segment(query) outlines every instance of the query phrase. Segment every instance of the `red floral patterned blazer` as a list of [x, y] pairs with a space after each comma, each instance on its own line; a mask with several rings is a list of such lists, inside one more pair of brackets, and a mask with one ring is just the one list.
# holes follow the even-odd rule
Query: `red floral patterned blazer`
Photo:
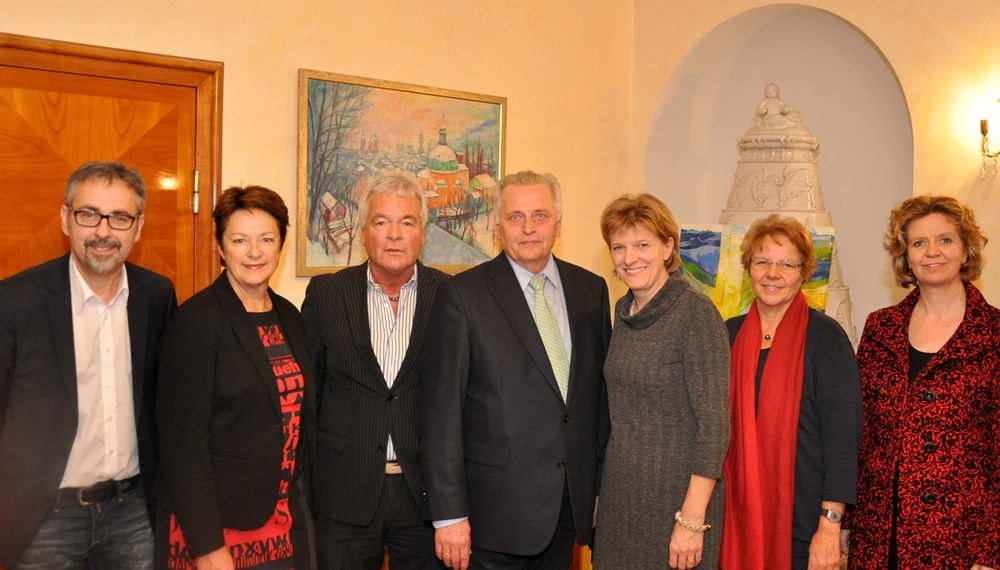
[[964, 319], [950, 340], [935, 354], [912, 383], [908, 382], [909, 356], [908, 327], [912, 311], [921, 293], [917, 288], [898, 304], [875, 312], [868, 316], [858, 354], [863, 390], [864, 436], [861, 450], [858, 501], [849, 523], [852, 530], [850, 568], [881, 569], [886, 567], [892, 518], [893, 485], [898, 464], [899, 519], [897, 526], [899, 568], [969, 569], [974, 562], [1000, 569], [1000, 386], [1000, 310], [988, 304], [975, 286], [966, 284], [967, 303]]

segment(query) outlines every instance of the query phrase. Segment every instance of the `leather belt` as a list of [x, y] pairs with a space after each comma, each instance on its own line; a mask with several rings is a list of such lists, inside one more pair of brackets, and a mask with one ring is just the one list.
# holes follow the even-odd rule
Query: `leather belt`
[[97, 483], [88, 487], [64, 488], [59, 489], [58, 498], [61, 503], [74, 502], [82, 506], [90, 506], [107, 500], [116, 498], [136, 488], [140, 483], [140, 475], [136, 475], [127, 479], [119, 481], [112, 480]]
[[387, 461], [385, 465], [385, 473], [388, 475], [399, 475], [403, 473], [402, 467], [398, 461]]

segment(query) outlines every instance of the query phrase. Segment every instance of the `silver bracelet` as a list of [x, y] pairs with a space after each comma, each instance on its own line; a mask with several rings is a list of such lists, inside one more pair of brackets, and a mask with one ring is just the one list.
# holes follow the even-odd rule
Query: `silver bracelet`
[[684, 528], [691, 532], [703, 532], [707, 531], [713, 527], [709, 524], [695, 525], [689, 522], [684, 520], [681, 515], [681, 511], [679, 509], [674, 516], [674, 520]]

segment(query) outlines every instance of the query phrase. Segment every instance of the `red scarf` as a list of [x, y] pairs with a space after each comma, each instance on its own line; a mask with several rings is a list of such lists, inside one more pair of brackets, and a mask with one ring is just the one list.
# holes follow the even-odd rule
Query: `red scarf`
[[762, 338], [757, 303], [752, 305], [732, 347], [731, 360], [731, 441], [723, 469], [725, 484], [724, 528], [720, 568], [724, 570], [779, 570], [791, 568], [792, 527], [796, 448], [803, 375], [805, 341], [809, 309], [801, 290], [788, 308], [777, 328], [763, 372], [758, 403], [755, 407], [755, 380]]

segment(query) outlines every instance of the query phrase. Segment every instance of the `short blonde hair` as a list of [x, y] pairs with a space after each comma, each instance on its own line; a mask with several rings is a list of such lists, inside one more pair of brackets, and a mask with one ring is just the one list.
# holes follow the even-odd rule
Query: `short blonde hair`
[[942, 214], [955, 224], [967, 255], [967, 262], [961, 267], [960, 276], [964, 283], [980, 278], [983, 262], [983, 250], [988, 240], [977, 223], [972, 209], [950, 196], [934, 195], [910, 197], [896, 206], [890, 214], [888, 226], [883, 238], [883, 246], [892, 258], [893, 271], [897, 283], [904, 289], [918, 284], [909, 266], [907, 256], [907, 230], [911, 222], [934, 213]]
[[659, 198], [642, 192], [641, 194], [625, 194], [613, 200], [607, 205], [602, 213], [600, 221], [602, 236], [608, 246], [613, 235], [631, 228], [642, 227], [650, 231], [666, 244], [672, 239], [674, 246], [670, 257], [663, 262], [668, 272], [672, 272], [682, 264], [679, 254], [680, 240], [679, 228], [671, 211]]
[[759, 219], [752, 224], [744, 236], [741, 246], [741, 262], [744, 270], [749, 270], [752, 258], [755, 252], [763, 247], [764, 240], [768, 238], [774, 240], [778, 237], [784, 237], [798, 250], [802, 260], [801, 272], [803, 281], [808, 280], [816, 270], [818, 264], [816, 258], [811, 235], [806, 227], [796, 219], [788, 217], [783, 218], [777, 214], [771, 214], [765, 218]]

